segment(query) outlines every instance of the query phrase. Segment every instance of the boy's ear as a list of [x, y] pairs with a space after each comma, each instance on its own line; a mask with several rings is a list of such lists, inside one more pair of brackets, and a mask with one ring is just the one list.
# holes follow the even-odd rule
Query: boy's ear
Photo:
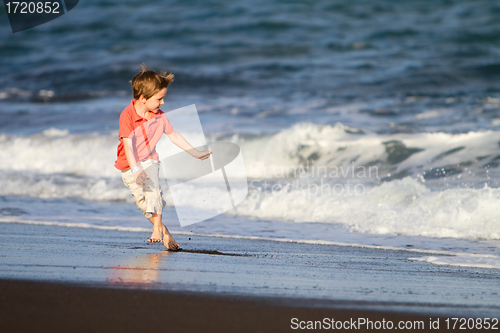
[[144, 104], [147, 100], [143, 94], [141, 94], [140, 98], [139, 96], [139, 101], [143, 103]]

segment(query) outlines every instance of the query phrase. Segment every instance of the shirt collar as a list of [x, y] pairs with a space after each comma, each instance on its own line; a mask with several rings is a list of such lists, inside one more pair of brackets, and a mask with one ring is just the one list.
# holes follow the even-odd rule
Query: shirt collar
[[133, 99], [130, 104], [129, 106], [132, 119], [135, 123], [135, 121], [140, 121], [145, 118], [143, 118], [137, 114], [136, 110], [135, 109], [134, 105], [136, 101], [137, 100]]

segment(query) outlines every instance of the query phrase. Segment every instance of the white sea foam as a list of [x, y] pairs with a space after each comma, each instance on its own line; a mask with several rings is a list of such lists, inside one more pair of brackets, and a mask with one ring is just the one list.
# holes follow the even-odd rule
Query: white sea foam
[[363, 195], [341, 195], [318, 193], [316, 188], [295, 189], [288, 192], [282, 191], [275, 193], [262, 193], [250, 196], [236, 208], [233, 214], [263, 219], [284, 219], [297, 222], [318, 222], [343, 224], [354, 232], [381, 234], [424, 236], [443, 238], [457, 238], [495, 240], [500, 240], [500, 209], [498, 205], [500, 198], [500, 189], [485, 188], [481, 189], [449, 189], [441, 191], [432, 191], [423, 184], [412, 178], [408, 177], [401, 180], [395, 180], [367, 189]]
[[116, 158], [116, 147], [118, 143], [117, 135], [103, 136], [95, 134], [87, 135], [70, 135], [66, 130], [56, 129], [49, 129], [41, 133], [25, 137], [20, 137], [0, 135], [0, 170], [30, 172], [45, 174], [64, 173], [68, 174], [101, 177], [118, 177], [116, 170], [113, 166]]
[[152, 229], [137, 227], [126, 227], [115, 225], [117, 226], [105, 226], [87, 223], [76, 222], [76, 223], [67, 222], [47, 221], [40, 221], [38, 220], [34, 221], [18, 219], [4, 218], [0, 218], [0, 223], [19, 223], [33, 225], [56, 226], [62, 227], [77, 228], [105, 230], [129, 231], [132, 232], [150, 232]]
[[102, 178], [86, 177], [64, 174], [41, 174], [25, 172], [3, 172], [2, 176], [0, 179], [1, 184], [0, 189], [0, 195], [9, 196], [13, 195], [42, 198], [58, 198], [81, 199], [93, 201], [124, 201], [131, 200], [130, 193], [121, 180], [116, 178]]
[[[246, 165], [248, 178], [264, 179], [277, 174], [279, 179], [282, 170], [292, 171], [305, 165], [339, 167], [375, 165], [379, 168], [379, 177], [386, 177], [387, 173], [398, 174], [404, 172], [417, 178], [436, 170], [445, 171], [452, 168], [454, 173], [460, 173], [465, 177], [469, 175], [484, 176], [489, 168], [491, 172], [497, 171], [496, 161], [499, 156], [497, 151], [500, 133], [495, 131], [471, 132], [462, 134], [428, 133], [381, 135], [347, 127], [341, 124], [333, 126], [325, 126], [306, 123], [300, 123], [272, 135], [266, 135], [249, 138], [234, 136], [228, 139], [240, 145]], [[41, 133], [23, 137], [17, 136], [0, 135], [0, 169], [11, 171], [26, 171], [46, 174], [63, 173], [85, 176], [120, 178], [113, 165], [116, 158], [117, 134], [107, 135], [72, 135], [65, 129], [50, 128]], [[169, 140], [165, 138], [159, 144], [157, 149], [162, 159], [162, 150]], [[494, 167], [488, 168], [488, 163]]]
[[426, 262], [438, 265], [443, 265], [465, 267], [487, 268], [496, 269], [500, 269], [500, 257], [495, 256], [481, 255], [449, 255], [447, 256], [428, 256], [413, 258], [408, 258], [411, 260]]

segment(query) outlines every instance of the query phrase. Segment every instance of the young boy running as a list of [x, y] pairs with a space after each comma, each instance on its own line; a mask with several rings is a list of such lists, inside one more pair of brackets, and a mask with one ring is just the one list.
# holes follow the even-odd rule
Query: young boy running
[[164, 132], [171, 141], [194, 157], [201, 160], [208, 158], [211, 153], [206, 151], [199, 151], [195, 149], [186, 141], [184, 137], [175, 131], [163, 112], [159, 108], [163, 105], [168, 86], [173, 82], [174, 74], [159, 73], [147, 70], [146, 65], [141, 65], [141, 70], [131, 81], [134, 98], [128, 107], [121, 113], [119, 125], [119, 142], [115, 167], [122, 171], [122, 179], [131, 192], [137, 205], [144, 215], [153, 225], [153, 231], [151, 237], [147, 241], [151, 243], [162, 242], [170, 250], [178, 250], [179, 246], [162, 222], [162, 210], [165, 205], [158, 180], [159, 168], [159, 157], [156, 151], [156, 145]]

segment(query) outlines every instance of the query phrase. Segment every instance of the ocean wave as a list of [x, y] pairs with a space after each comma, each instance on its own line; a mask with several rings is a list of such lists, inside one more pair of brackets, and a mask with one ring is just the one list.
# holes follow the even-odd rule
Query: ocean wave
[[[361, 98], [378, 96], [393, 97], [396, 91], [405, 94], [428, 91], [454, 95], [473, 89], [486, 93], [499, 90], [496, 81], [468, 81], [469, 75], [460, 75], [460, 84], [451, 89], [449, 79], [432, 80], [440, 73], [442, 77], [454, 69], [449, 66], [457, 63], [459, 67], [491, 62], [494, 57], [494, 45], [498, 38], [498, 5], [493, 1], [466, 1], [436, 4], [431, 12], [427, 7], [413, 1], [401, 1], [396, 4], [365, 1], [339, 1], [332, 5], [330, 1], [323, 0], [312, 3], [296, 3], [285, 6], [278, 1], [266, 1], [253, 6], [243, 3], [220, 6], [217, 2], [203, 1], [188, 4], [178, 3], [167, 6], [154, 2], [142, 4], [139, 10], [128, 2], [110, 6], [100, 1], [90, 0], [78, 8], [78, 17], [72, 14], [72, 19], [58, 20], [25, 33], [22, 38], [10, 37], [0, 45], [1, 76], [0, 86], [29, 90], [37, 101], [60, 99], [87, 99], [102, 91], [113, 93], [129, 90], [128, 82], [136, 72], [139, 59], [149, 59], [148, 65], [178, 73], [175, 85], [191, 91], [202, 90], [260, 96], [271, 87], [275, 95], [297, 92], [331, 91]], [[424, 78], [415, 77], [415, 70], [429, 65], [434, 71]], [[42, 91], [54, 91], [54, 97], [38, 94]], [[371, 81], [376, 89], [364, 89]], [[165, 21], [165, 10], [171, 19]]]
[[[362, 129], [351, 128], [340, 123], [333, 125], [318, 125], [310, 123], [299, 123], [275, 134], [241, 136], [236, 134], [229, 137], [212, 137], [212, 141], [230, 141], [239, 145], [244, 157], [248, 177], [252, 179], [267, 179], [296, 178], [304, 172], [310, 177], [330, 177], [330, 173], [334, 171], [342, 178], [356, 178], [356, 174], [347, 169], [357, 170], [361, 168], [376, 167], [377, 173], [373, 181], [386, 181], [410, 176], [424, 180], [443, 179], [453, 176], [458, 179], [471, 178], [482, 182], [499, 169], [500, 157], [498, 150], [500, 131], [484, 131], [455, 134], [446, 133], [378, 134]], [[0, 170], [49, 174], [61, 173], [82, 176], [118, 178], [119, 174], [114, 167], [118, 142], [117, 134], [105, 135], [94, 133], [85, 135], [72, 134], [66, 129], [48, 128], [42, 132], [27, 136], [20, 136], [0, 134]], [[165, 137], [156, 147], [160, 157], [170, 143]]]
[[352, 188], [350, 193], [345, 185], [336, 184], [332, 186], [306, 184], [289, 187], [281, 187], [274, 191], [264, 191], [260, 188], [251, 186], [249, 197], [239, 205], [231, 214], [261, 219], [277, 219], [298, 222], [311, 222], [341, 224], [353, 232], [376, 234], [416, 236], [425, 236], [429, 237], [482, 240], [500, 240], [500, 225], [498, 221], [498, 203], [500, 199], [500, 189], [485, 188], [481, 189], [450, 189], [438, 191], [432, 191], [417, 180], [408, 177], [401, 180], [395, 180], [368, 188]]
[[15, 136], [0, 134], [0, 169], [7, 171], [26, 172], [46, 174], [62, 173], [79, 176], [114, 177], [118, 177], [113, 167], [116, 156], [116, 148], [118, 144], [118, 139], [116, 135], [104, 136], [96, 134], [84, 135], [71, 134], [65, 129], [50, 128], [42, 132], [28, 136]]
[[354, 129], [339, 123], [333, 126], [307, 123], [299, 123], [274, 135], [247, 140], [236, 141], [240, 144], [247, 166], [247, 173], [249, 177], [258, 179], [287, 177], [296, 175], [298, 169], [311, 173], [322, 171], [324, 176], [329, 170], [376, 166], [378, 171], [378, 178], [382, 180], [398, 179], [409, 175], [418, 178], [427, 179], [444, 178], [454, 175], [459, 178], [474, 177], [483, 180], [490, 172], [494, 172], [499, 163], [498, 144], [500, 140], [500, 132], [494, 131], [471, 132], [462, 134], [436, 133], [423, 133], [382, 135], [368, 132], [362, 129]]

